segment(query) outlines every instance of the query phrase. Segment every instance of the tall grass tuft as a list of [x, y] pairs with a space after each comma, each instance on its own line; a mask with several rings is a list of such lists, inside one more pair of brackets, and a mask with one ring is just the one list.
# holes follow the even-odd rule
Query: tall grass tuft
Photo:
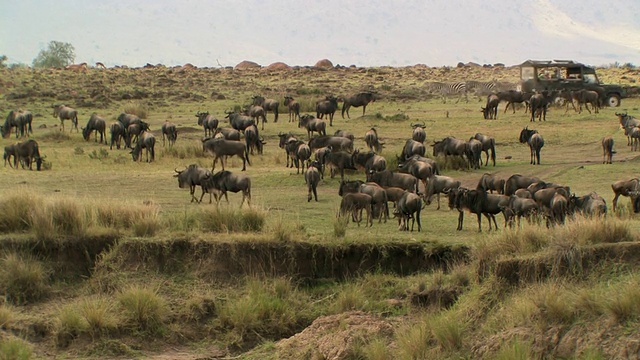
[[29, 344], [21, 339], [15, 338], [4, 338], [0, 340], [0, 359], [15, 360], [27, 360], [32, 358], [32, 350]]
[[516, 338], [509, 342], [502, 345], [493, 358], [495, 360], [526, 360], [534, 358], [530, 342], [524, 341], [520, 339]]
[[31, 214], [33, 209], [42, 208], [43, 206], [43, 201], [39, 198], [26, 192], [21, 192], [14, 195], [9, 195], [0, 201], [0, 232], [6, 233], [13, 232], [20, 232], [27, 231], [31, 228], [32, 222]]
[[257, 232], [261, 231], [264, 225], [266, 216], [264, 212], [253, 208], [236, 210], [225, 208], [217, 208], [210, 210], [204, 210], [200, 215], [200, 223], [203, 231], [218, 232]]
[[123, 229], [132, 229], [138, 224], [147, 222], [147, 225], [142, 224], [140, 230], [144, 235], [145, 226], [153, 225], [154, 222], [158, 223], [158, 207], [139, 204], [135, 205], [129, 204], [98, 204], [93, 208], [94, 212], [95, 222], [99, 225], [110, 228]]
[[375, 338], [363, 346], [362, 352], [365, 358], [369, 360], [388, 360], [393, 359], [387, 345], [383, 339], [379, 338]]
[[580, 245], [589, 244], [612, 243], [632, 241], [636, 241], [636, 237], [632, 234], [629, 222], [612, 217], [606, 219], [594, 218], [587, 218], [579, 216], [573, 221], [569, 222], [562, 228], [560, 236], [569, 241]]
[[140, 102], [131, 102], [127, 104], [126, 104], [123, 109], [125, 113], [130, 114], [136, 115], [142, 119], [146, 119], [148, 116], [148, 107]]
[[640, 314], [640, 285], [637, 280], [633, 280], [628, 283], [618, 287], [617, 291], [612, 292], [609, 299], [604, 300], [604, 305], [605, 311], [609, 316], [613, 320], [620, 323], [630, 319], [637, 318]]
[[71, 140], [71, 136], [67, 132], [63, 131], [59, 131], [58, 129], [54, 129], [44, 134], [39, 136], [38, 140], [43, 140], [49, 142], [61, 142], [69, 140]]
[[[46, 210], [51, 214], [51, 218], [56, 229], [60, 233], [66, 235], [80, 235], [84, 234], [88, 226], [84, 208], [75, 201], [68, 199], [62, 198], [56, 200], [47, 206]], [[34, 222], [34, 227], [37, 226]]]
[[169, 310], [165, 301], [158, 295], [156, 291], [143, 287], [134, 286], [130, 286], [119, 294], [118, 298], [121, 305], [125, 311], [125, 316], [135, 329], [156, 333], [160, 331], [168, 314]]
[[340, 313], [348, 311], [359, 310], [363, 310], [367, 302], [367, 298], [363, 290], [360, 286], [351, 284], [353, 285], [347, 285], [339, 292], [331, 306], [331, 311], [334, 313]]
[[342, 216], [334, 218], [333, 223], [333, 232], [335, 237], [338, 238], [345, 238], [348, 222], [348, 217], [344, 216]]
[[544, 321], [543, 326], [550, 324], [569, 324], [576, 318], [575, 299], [572, 292], [565, 289], [560, 284], [552, 283], [536, 286], [532, 296], [532, 301], [537, 306], [540, 319]]
[[14, 322], [17, 317], [16, 313], [15, 312], [11, 306], [4, 304], [0, 306], [0, 329], [6, 329], [10, 326], [12, 322]]
[[448, 351], [454, 351], [460, 349], [462, 346], [465, 333], [467, 328], [467, 324], [459, 314], [450, 311], [442, 313], [429, 320], [429, 325], [434, 338], [442, 348]]
[[180, 159], [206, 158], [201, 145], [192, 143], [187, 144], [181, 144], [168, 148], [163, 149], [162, 156], [168, 156]]
[[21, 256], [15, 253], [5, 253], [0, 260], [0, 288], [4, 289], [5, 295], [8, 300], [17, 304], [23, 304], [35, 301], [41, 298], [47, 292], [47, 279], [48, 275], [43, 265], [38, 261], [30, 256]]
[[58, 345], [62, 346], [66, 346], [70, 340], [75, 338], [89, 330], [89, 324], [74, 304], [70, 304], [59, 309], [56, 317], [55, 326], [57, 337]]
[[427, 321], [423, 320], [419, 320], [418, 324], [405, 325], [400, 327], [396, 332], [396, 340], [399, 354], [401, 359], [429, 359], [432, 351], [433, 335]]
[[469, 166], [468, 162], [465, 158], [458, 156], [450, 156], [446, 157], [442, 156], [437, 156], [435, 159], [438, 166], [440, 170], [467, 170]]
[[107, 298], [98, 296], [99, 297], [83, 298], [77, 305], [77, 309], [88, 325], [88, 330], [94, 338], [107, 333], [112, 330], [117, 328], [118, 321], [115, 308], [111, 301]]

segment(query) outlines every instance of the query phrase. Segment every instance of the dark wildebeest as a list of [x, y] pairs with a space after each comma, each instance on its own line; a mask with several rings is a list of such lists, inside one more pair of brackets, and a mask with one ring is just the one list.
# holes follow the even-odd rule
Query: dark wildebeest
[[614, 144], [614, 140], [612, 136], [607, 136], [602, 139], [603, 157], [603, 164], [612, 164], [612, 157], [615, 152], [614, 152], [613, 148]]
[[285, 150], [286, 156], [286, 167], [288, 168], [290, 165], [290, 157], [289, 152], [286, 147], [292, 140], [297, 140], [297, 138], [290, 132], [285, 134], [285, 133], [280, 132], [278, 135], [279, 139], [279, 146], [280, 148]]
[[337, 130], [334, 134], [334, 136], [342, 137], [350, 139], [352, 141], [356, 140], [355, 139], [355, 136], [350, 132], [342, 130]]
[[256, 125], [255, 121], [252, 117], [240, 114], [236, 112], [224, 112], [228, 115], [224, 116], [229, 119], [230, 126], [234, 129], [243, 132], [248, 126], [252, 125]]
[[355, 167], [365, 171], [367, 174], [369, 170], [380, 171], [386, 170], [386, 160], [383, 156], [378, 155], [371, 151], [369, 152], [361, 152], [356, 149], [352, 155], [352, 160]]
[[515, 108], [515, 103], [524, 103], [522, 102], [528, 103], [533, 93], [525, 93], [518, 91], [512, 90], [508, 90], [510, 91], [498, 92], [497, 95], [500, 101], [506, 101], [507, 103], [504, 112], [505, 114], [508, 108], [511, 104], [514, 115], [516, 111]]
[[304, 174], [305, 179], [305, 183], [308, 187], [308, 202], [310, 202], [312, 198], [312, 194], [316, 202], [318, 201], [317, 196], [317, 186], [320, 181], [321, 177], [320, 175], [321, 165], [318, 161], [314, 161], [310, 163], [310, 164]]
[[344, 180], [344, 169], [352, 170], [356, 170], [356, 169], [353, 163], [352, 156], [350, 153], [343, 151], [333, 151], [325, 155], [324, 160], [324, 165], [329, 167], [331, 179], [335, 176], [336, 171], [339, 171], [341, 176], [341, 180]]
[[547, 228], [550, 224], [564, 224], [569, 207], [568, 206], [568, 199], [563, 195], [559, 193], [555, 193], [550, 203], [550, 210], [547, 219]]
[[521, 219], [523, 216], [529, 221], [531, 221], [531, 217], [535, 215], [539, 212], [539, 208], [537, 203], [533, 199], [529, 198], [522, 198], [515, 195], [510, 196], [507, 205], [503, 209], [507, 223], [512, 227], [514, 218], [518, 219], [517, 220], [517, 226], [520, 227]]
[[203, 127], [204, 131], [204, 137], [210, 136], [214, 136], [214, 133], [217, 128], [219, 124], [219, 120], [214, 117], [207, 112], [197, 112], [195, 116], [198, 118], [197, 124]]
[[418, 225], [418, 232], [421, 232], [421, 225], [420, 214], [422, 207], [422, 201], [419, 195], [408, 191], [405, 191], [400, 199], [398, 200], [396, 210], [393, 212], [399, 217], [398, 220], [399, 230], [409, 231], [408, 223], [409, 219], [412, 219], [411, 231], [413, 231], [416, 221]]
[[478, 183], [477, 188], [478, 189], [492, 193], [495, 191], [499, 194], [504, 194], [505, 180], [497, 177], [494, 174], [484, 173]]
[[[123, 139], [125, 140], [125, 144], [127, 143], [129, 135], [128, 134], [128, 129], [131, 124], [141, 124], [143, 120], [136, 115], [134, 114], [121, 113], [118, 117], [117, 120], [118, 121], [123, 125], [124, 130], [123, 135]], [[128, 148], [131, 145], [127, 145]]]
[[6, 167], [8, 160], [10, 167], [14, 168], [13, 167], [11, 163], [11, 157], [14, 157], [14, 162], [16, 162], [17, 161], [16, 144], [11, 144], [4, 147], [4, 153], [3, 157], [4, 161], [4, 166]]
[[137, 142], [141, 134], [146, 131], [149, 131], [149, 124], [143, 121], [139, 121], [141, 122], [132, 123], [126, 128], [125, 137], [125, 143], [127, 147], [131, 147], [131, 144]]
[[20, 110], [15, 111], [10, 111], [5, 121], [4, 125], [0, 126], [0, 132], [3, 138], [6, 138], [10, 136], [11, 130], [14, 126], [16, 128], [15, 132], [16, 138], [24, 136], [26, 132], [27, 137], [31, 133], [33, 133], [32, 126], [32, 121], [33, 117], [32, 112]]
[[96, 113], [94, 112], [88, 121], [86, 126], [81, 128], [83, 137], [87, 142], [90, 138], [91, 132], [96, 132], [94, 133], [96, 143], [97, 141], [98, 132], [100, 135], [100, 143], [102, 143], [104, 138], [104, 143], [107, 144], [106, 133], [105, 135], [106, 129], [106, 121]]
[[424, 195], [426, 205], [430, 205], [432, 201], [432, 197], [435, 195], [437, 198], [437, 210], [441, 209], [440, 208], [440, 194], [445, 192], [448, 189], [454, 189], [460, 187], [461, 182], [453, 179], [453, 178], [446, 176], [435, 175], [431, 177], [427, 183], [427, 186], [425, 196]]
[[295, 164], [297, 170], [296, 174], [300, 173], [300, 172], [304, 173], [305, 169], [308, 165], [310, 161], [311, 155], [311, 151], [308, 145], [300, 140], [290, 143], [290, 155], [292, 159]]
[[556, 96], [557, 92], [545, 90], [541, 92], [532, 95], [529, 101], [530, 105], [531, 117], [530, 121], [535, 122], [536, 114], [538, 117], [538, 121], [546, 121], [546, 114], [549, 104], [551, 104]]
[[401, 154], [399, 158], [398, 157], [399, 162], [403, 162], [415, 155], [423, 157], [425, 155], [426, 149], [423, 143], [410, 139], [406, 140], [406, 141]]
[[359, 180], [351, 181], [346, 181], [342, 180], [340, 183], [339, 192], [339, 196], [343, 197], [345, 194], [352, 193], [364, 193], [371, 196], [372, 214], [372, 218], [378, 217], [380, 223], [383, 217], [385, 222], [389, 219], [388, 200], [386, 190], [378, 184], [374, 182], [369, 182], [365, 183]]
[[[145, 131], [140, 134], [136, 145], [131, 152], [134, 161], [141, 161], [141, 155], [142, 149], [145, 149], [146, 157], [146, 162], [153, 162], [155, 158], [155, 146], [156, 140], [153, 134], [149, 131]], [[151, 154], [151, 158], [149, 160], [149, 154]]]
[[421, 161], [419, 156], [412, 156], [404, 162], [398, 164], [398, 171], [404, 173], [411, 174], [423, 183], [426, 189], [429, 178], [434, 175], [434, 170], [431, 164], [425, 161]]
[[316, 104], [316, 117], [322, 119], [324, 115], [328, 115], [330, 120], [330, 127], [332, 124], [335, 112], [338, 108], [337, 98], [334, 96], [328, 96], [323, 100], [319, 100]]
[[262, 118], [262, 121], [261, 130], [264, 130], [264, 125], [266, 122], [266, 114], [265, 109], [260, 106], [256, 105], [252, 105], [248, 108], [244, 109], [244, 114], [245, 116], [249, 116], [254, 119], [256, 125], [260, 122], [260, 118]]
[[375, 94], [371, 92], [362, 92], [349, 97], [346, 97], [344, 100], [342, 110], [342, 116], [343, 120], [344, 118], [345, 111], [348, 117], [350, 120], [349, 112], [350, 107], [358, 107], [363, 106], [363, 116], [365, 115], [366, 107], [370, 102], [375, 102], [376, 98]]
[[61, 131], [64, 131], [64, 120], [68, 119], [72, 121], [72, 125], [71, 132], [75, 128], [78, 133], [78, 114], [77, 110], [67, 106], [63, 105], [53, 105], [53, 118], [59, 118], [61, 123]]
[[481, 134], [482, 133], [476, 133], [473, 138], [474, 138], [482, 143], [482, 150], [486, 155], [486, 159], [485, 166], [488, 166], [489, 156], [490, 156], [489, 152], [491, 152], [491, 159], [494, 167], [495, 165], [495, 161], [496, 157], [495, 150], [495, 140], [493, 137]]
[[519, 139], [520, 143], [527, 143], [530, 148], [530, 164], [536, 164], [536, 160], [538, 165], [540, 164], [540, 153], [541, 149], [544, 145], [544, 140], [542, 136], [535, 130], [531, 129], [531, 130], [527, 127], [522, 130], [520, 134]]
[[394, 172], [387, 170], [377, 172], [370, 170], [367, 174], [367, 181], [376, 183], [383, 187], [398, 187], [404, 189], [408, 191], [417, 193], [419, 192], [418, 183], [418, 179], [412, 175], [398, 172]]
[[227, 192], [231, 192], [236, 193], [242, 191], [243, 196], [240, 206], [241, 208], [246, 198], [249, 207], [251, 200], [251, 180], [246, 174], [236, 174], [224, 170], [205, 177], [202, 182], [202, 187], [204, 192], [210, 192], [214, 190], [221, 193], [216, 198], [217, 205], [223, 196], [224, 196], [228, 204], [228, 197]]
[[468, 152], [469, 143], [461, 139], [457, 139], [449, 136], [440, 141], [436, 141], [432, 144], [433, 148], [433, 156], [444, 155], [445, 159], [449, 156], [458, 156], [464, 159]]
[[[236, 141], [240, 141], [241, 135], [240, 131], [239, 131], [235, 129], [226, 127], [221, 127], [223, 128], [216, 128], [213, 135], [214, 138], [223, 138], [227, 140]], [[254, 127], [256, 126], [254, 125], [249, 125]]]
[[381, 153], [384, 143], [379, 140], [376, 128], [372, 128], [366, 132], [364, 137], [364, 141], [371, 151], [373, 151], [377, 153]]
[[633, 205], [638, 197], [640, 189], [640, 180], [637, 178], [633, 178], [628, 180], [622, 180], [614, 182], [611, 186], [614, 193], [613, 206], [613, 211], [616, 212], [617, 203], [619, 196], [626, 196], [631, 197], [632, 203]]
[[[28, 164], [28, 168], [32, 171], [32, 164], [35, 160], [37, 171], [41, 170], [41, 166], [43, 159], [39, 152], [39, 146], [37, 142], [33, 139], [29, 139], [29, 140], [15, 144], [14, 166], [17, 170], [17, 163], [23, 161]], [[23, 167], [24, 169], [24, 162]]]
[[583, 103], [587, 111], [591, 114], [591, 110], [589, 108], [588, 104], [591, 104], [593, 108], [595, 113], [599, 113], [599, 96], [598, 92], [592, 90], [583, 89], [574, 91], [573, 90], [572, 95], [573, 100], [578, 104], [578, 112], [581, 114], [582, 110]]
[[492, 231], [492, 220], [496, 230], [498, 226], [494, 216], [503, 211], [503, 208], [508, 204], [509, 198], [504, 195], [491, 195], [482, 190], [477, 189], [471, 190], [464, 188], [448, 189], [449, 203], [450, 207], [453, 205], [459, 212], [457, 231], [463, 229], [464, 210], [465, 209], [477, 215], [478, 225], [478, 231], [482, 231], [481, 226], [481, 218], [484, 214], [489, 223], [489, 230]]
[[323, 147], [330, 146], [332, 147], [333, 151], [340, 151], [353, 152], [353, 140], [350, 140], [349, 138], [337, 136], [317, 136], [313, 138], [307, 143], [312, 151]]
[[422, 143], [426, 142], [426, 137], [425, 124], [423, 123], [421, 124], [411, 124], [412, 130], [413, 128], [412, 136], [412, 140]]
[[308, 138], [310, 141], [312, 133], [316, 132], [320, 135], [326, 135], [326, 124], [323, 119], [319, 119], [310, 114], [306, 114], [299, 117], [299, 121], [298, 126], [299, 128], [303, 127], [307, 130]]
[[626, 136], [630, 139], [631, 151], [638, 151], [640, 148], [640, 127], [626, 127], [624, 132]]
[[483, 113], [484, 119], [497, 119], [498, 107], [500, 101], [499, 97], [495, 94], [492, 94], [488, 95], [487, 100], [485, 107], [480, 108], [482, 113]]
[[359, 226], [362, 218], [362, 210], [366, 210], [367, 215], [365, 227], [371, 224], [371, 227], [373, 223], [372, 214], [372, 199], [370, 195], [362, 193], [349, 193], [342, 197], [338, 217], [346, 216], [350, 214], [352, 218]]
[[482, 163], [481, 156], [483, 147], [481, 142], [475, 138], [471, 138], [468, 143], [468, 146], [466, 155], [469, 162], [470, 168], [475, 169], [480, 169]]
[[542, 181], [536, 177], [530, 177], [524, 176], [520, 174], [514, 174], [508, 178], [505, 184], [505, 190], [504, 194], [508, 196], [514, 195], [518, 189], [525, 189], [532, 184]]
[[571, 213], [578, 212], [588, 217], [597, 216], [606, 216], [607, 212], [607, 206], [605, 200], [601, 196], [594, 192], [590, 193], [590, 194], [579, 197], [575, 196], [575, 194], [572, 195], [569, 200], [569, 208]]
[[295, 120], [300, 118], [300, 103], [290, 96], [285, 96], [284, 105], [288, 107], [289, 113], [289, 122], [294, 122]]
[[249, 156], [246, 145], [238, 141], [227, 140], [223, 138], [210, 138], [206, 139], [203, 139], [203, 152], [208, 153], [214, 156], [212, 167], [212, 173], [215, 169], [215, 164], [219, 158], [224, 172], [224, 156], [237, 156], [241, 158], [243, 162], [242, 172], [246, 170], [246, 162], [250, 165]]
[[615, 114], [619, 119], [620, 125], [624, 130], [625, 128], [625, 135], [627, 136], [628, 140], [627, 146], [631, 145], [631, 139], [628, 133], [627, 129], [640, 126], [640, 119], [638, 119], [625, 113], [615, 113]]
[[[175, 168], [176, 175], [174, 175], [178, 180], [179, 188], [185, 188], [189, 187], [190, 191], [191, 198], [191, 202], [199, 202], [195, 195], [195, 190], [196, 186], [202, 186], [202, 182], [206, 177], [211, 176], [211, 172], [207, 169], [200, 166], [196, 164], [191, 164], [183, 170], [179, 171]], [[201, 199], [205, 192], [203, 188], [201, 197]]]
[[122, 139], [125, 135], [125, 131], [124, 127], [121, 122], [117, 121], [110, 125], [110, 149], [111, 151], [115, 142], [117, 149], [120, 149], [121, 145], [121, 141]]
[[163, 137], [163, 148], [165, 145], [165, 135], [166, 137], [170, 148], [174, 145], [176, 140], [177, 140], [177, 134], [178, 134], [177, 130], [176, 125], [172, 123], [167, 120], [168, 121], [165, 121], [161, 127], [161, 129]]
[[245, 142], [247, 151], [254, 155], [254, 148], [258, 154], [263, 154], [263, 148], [266, 143], [263, 138], [259, 135], [259, 131], [255, 125], [251, 125], [245, 129]]
[[[262, 96], [257, 95], [252, 98], [253, 101], [252, 104], [262, 107], [264, 109], [265, 113], [271, 111], [274, 113], [274, 123], [278, 121], [278, 114], [279, 102], [274, 99], [266, 99]], [[266, 115], [264, 120], [266, 123]]]
[[564, 101], [565, 109], [565, 114], [568, 112], [570, 104], [572, 106], [575, 112], [577, 112], [577, 109], [574, 102], [573, 97], [572, 91], [568, 89], [563, 89], [558, 92], [558, 96], [557, 97], [558, 99], [562, 99]]

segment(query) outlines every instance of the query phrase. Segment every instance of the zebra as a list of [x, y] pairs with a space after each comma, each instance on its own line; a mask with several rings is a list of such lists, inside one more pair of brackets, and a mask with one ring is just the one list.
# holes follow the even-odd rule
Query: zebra
[[480, 102], [489, 95], [497, 92], [497, 86], [496, 82], [492, 81], [488, 82], [482, 82], [473, 80], [469, 80], [465, 82], [467, 92], [474, 93], [478, 98]]
[[442, 98], [442, 102], [446, 104], [446, 98], [451, 95], [459, 94], [459, 99], [455, 102], [457, 103], [464, 97], [467, 103], [468, 102], [466, 86], [465, 82], [442, 83], [440, 82], [431, 82], [428, 86], [429, 91], [432, 93], [438, 93]]

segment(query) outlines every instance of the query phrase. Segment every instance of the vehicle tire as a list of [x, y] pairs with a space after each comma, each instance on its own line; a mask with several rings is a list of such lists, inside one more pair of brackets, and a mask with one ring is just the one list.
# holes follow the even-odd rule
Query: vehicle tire
[[621, 100], [619, 96], [615, 94], [611, 94], [606, 100], [606, 105], [610, 107], [618, 107], [620, 106]]

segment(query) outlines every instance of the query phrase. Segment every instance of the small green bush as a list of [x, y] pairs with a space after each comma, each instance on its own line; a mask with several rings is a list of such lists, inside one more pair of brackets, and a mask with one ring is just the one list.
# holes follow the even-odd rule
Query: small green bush
[[5, 253], [0, 260], [0, 289], [4, 289], [5, 297], [10, 301], [16, 304], [23, 304], [35, 301], [41, 298], [47, 292], [47, 282], [48, 274], [41, 262], [29, 256], [21, 256], [15, 253]]
[[135, 286], [131, 286], [121, 292], [118, 298], [121, 305], [125, 311], [125, 317], [133, 327], [139, 330], [146, 331], [153, 333], [157, 333], [162, 327], [169, 311], [165, 302], [157, 293], [157, 292], [147, 288]]
[[71, 136], [65, 131], [61, 131], [58, 129], [57, 129], [50, 131], [40, 136], [39, 136], [38, 140], [42, 140], [48, 142], [61, 142], [71, 140]]
[[7, 338], [0, 340], [0, 359], [5, 360], [27, 360], [32, 358], [32, 350], [29, 344], [26, 342], [17, 338], [12, 338], [6, 339]]
[[56, 332], [59, 345], [66, 346], [70, 340], [75, 338], [89, 330], [89, 324], [75, 305], [67, 305], [59, 310], [56, 319]]
[[93, 337], [99, 336], [112, 330], [117, 328], [118, 320], [115, 313], [115, 309], [112, 303], [106, 298], [100, 297], [83, 298], [77, 305], [78, 310], [88, 325], [88, 329]]
[[88, 153], [89, 158], [93, 159], [100, 160], [108, 158], [109, 154], [108, 150], [107, 150], [104, 148], [100, 148], [99, 152], [94, 149], [89, 155]]

